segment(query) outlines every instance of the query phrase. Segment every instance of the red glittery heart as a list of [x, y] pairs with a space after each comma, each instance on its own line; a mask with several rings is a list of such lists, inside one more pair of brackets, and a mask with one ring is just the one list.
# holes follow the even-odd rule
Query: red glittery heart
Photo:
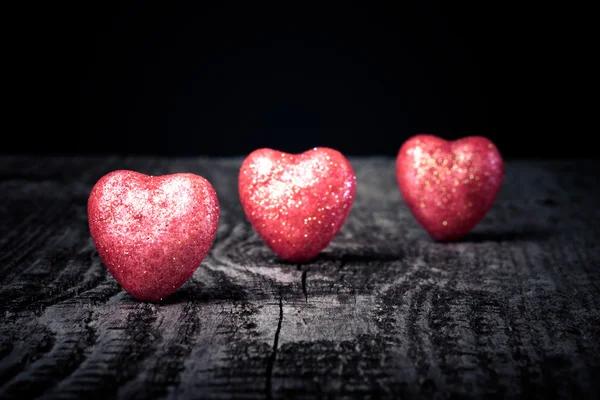
[[103, 262], [122, 288], [138, 300], [149, 301], [162, 300], [180, 288], [199, 266], [212, 244], [217, 230], [220, 211], [216, 192], [207, 180], [197, 175], [185, 173], [157, 176], [149, 176], [134, 171], [118, 170], [105, 175], [94, 185], [88, 200], [88, 212], [90, 233]]
[[487, 213], [496, 197], [504, 178], [504, 167], [501, 155], [496, 147], [489, 139], [477, 136], [467, 137], [453, 141], [447, 141], [433, 135], [421, 134], [411, 138], [400, 147], [396, 162], [396, 176], [402, 197], [416, 219], [433, 238], [440, 241], [454, 241], [462, 237], [474, 228]]
[[356, 181], [354, 170], [348, 160], [338, 151], [327, 148], [315, 148], [300, 154], [290, 154], [270, 149], [260, 149], [253, 152], [244, 160], [239, 173], [239, 193], [243, 209], [253, 227], [271, 250], [285, 260], [298, 263], [309, 261], [317, 256], [339, 232], [349, 213], [355, 197]]

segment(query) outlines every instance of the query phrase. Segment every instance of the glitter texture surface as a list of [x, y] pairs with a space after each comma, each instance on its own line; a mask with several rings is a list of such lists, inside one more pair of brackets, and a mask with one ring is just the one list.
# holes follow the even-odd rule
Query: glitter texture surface
[[490, 209], [502, 184], [504, 177], [504, 167], [501, 155], [496, 147], [489, 139], [477, 136], [467, 137], [453, 141], [447, 141], [433, 135], [421, 134], [408, 139], [400, 148], [396, 162], [396, 175], [399, 188], [405, 202], [421, 226], [437, 241], [453, 241], [458, 240], [474, 228]]
[[312, 149], [300, 154], [290, 154], [270, 149], [260, 149], [250, 153], [241, 166], [238, 185], [241, 203], [250, 222], [269, 248], [283, 259], [291, 262], [300, 263], [308, 261], [316, 257], [331, 241], [338, 234], [351, 210], [356, 190], [356, 179], [354, 171], [348, 160], [338, 151], [323, 147]]
[[88, 200], [88, 213], [90, 233], [103, 262], [122, 288], [138, 300], [155, 302], [164, 299], [183, 285], [191, 276], [201, 263], [211, 246], [217, 230], [220, 213], [216, 192], [207, 180], [197, 175], [185, 173], [157, 176], [149, 176], [134, 171], [120, 170], [105, 175], [94, 185]]

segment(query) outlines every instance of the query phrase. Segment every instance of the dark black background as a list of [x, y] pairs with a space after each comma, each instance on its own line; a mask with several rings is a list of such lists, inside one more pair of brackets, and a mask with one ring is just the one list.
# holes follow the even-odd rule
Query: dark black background
[[31, 34], [41, 55], [30, 68], [40, 85], [28, 95], [34, 99], [29, 115], [42, 135], [34, 141], [26, 134], [19, 134], [1, 148], [3, 152], [54, 153], [111, 153], [183, 155], [242, 155], [262, 146], [295, 153], [317, 146], [330, 146], [348, 154], [395, 154], [403, 141], [414, 134], [427, 132], [449, 139], [478, 134], [492, 138], [506, 157], [595, 157], [595, 148], [584, 143], [591, 130], [582, 128], [580, 120], [588, 111], [572, 104], [581, 97], [575, 89], [586, 90], [578, 76], [592, 48], [583, 49], [574, 27], [586, 26], [578, 20], [586, 12], [530, 2], [475, 2], [463, 3], [424, 1], [366, 2], [362, 4], [286, 2], [274, 4], [136, 1], [132, 2], [86, 2], [63, 8], [32, 9]]

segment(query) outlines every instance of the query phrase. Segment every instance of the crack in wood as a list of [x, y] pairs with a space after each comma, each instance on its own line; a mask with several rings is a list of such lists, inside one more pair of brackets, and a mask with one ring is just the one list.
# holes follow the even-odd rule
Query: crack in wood
[[272, 387], [272, 383], [273, 367], [276, 359], [279, 339], [282, 324], [283, 316], [283, 297], [280, 292], [279, 303], [279, 315], [277, 328], [274, 337], [273, 344], [273, 348], [270, 356], [267, 361], [266, 374], [266, 378], [265, 393], [267, 399], [273, 399]]
[[305, 297], [306, 302], [308, 302], [308, 298], [306, 282], [307, 278], [307, 270], [304, 270], [302, 273], [301, 279], [302, 287], [302, 291]]

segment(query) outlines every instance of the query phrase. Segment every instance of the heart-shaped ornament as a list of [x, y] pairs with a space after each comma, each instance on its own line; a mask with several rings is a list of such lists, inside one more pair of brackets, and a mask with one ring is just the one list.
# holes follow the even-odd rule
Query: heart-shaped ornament
[[189, 173], [183, 173], [158, 176], [151, 176], [129, 170], [118, 170], [104, 176], [94, 185], [88, 200], [88, 213], [90, 233], [103, 263], [122, 288], [138, 300], [154, 302], [162, 300], [180, 288], [201, 264], [212, 244], [217, 230], [220, 210], [216, 192], [210, 183], [203, 177]]
[[402, 145], [396, 158], [396, 174], [398, 186], [405, 202], [420, 225], [437, 241], [455, 241], [467, 234], [480, 222], [489, 210], [498, 193], [504, 178], [504, 166], [502, 157], [496, 146], [488, 138], [477, 136], [467, 137], [453, 141], [448, 141], [432, 135], [422, 134], [411, 138]]
[[240, 168], [238, 186], [241, 203], [245, 213], [253, 227], [271, 250], [285, 260], [297, 263], [307, 262], [316, 257], [332, 240], [338, 234], [351, 210], [356, 190], [356, 179], [354, 171], [348, 160], [338, 151], [328, 148], [320, 147], [298, 154], [291, 154], [267, 148], [256, 150], [247, 156]]

